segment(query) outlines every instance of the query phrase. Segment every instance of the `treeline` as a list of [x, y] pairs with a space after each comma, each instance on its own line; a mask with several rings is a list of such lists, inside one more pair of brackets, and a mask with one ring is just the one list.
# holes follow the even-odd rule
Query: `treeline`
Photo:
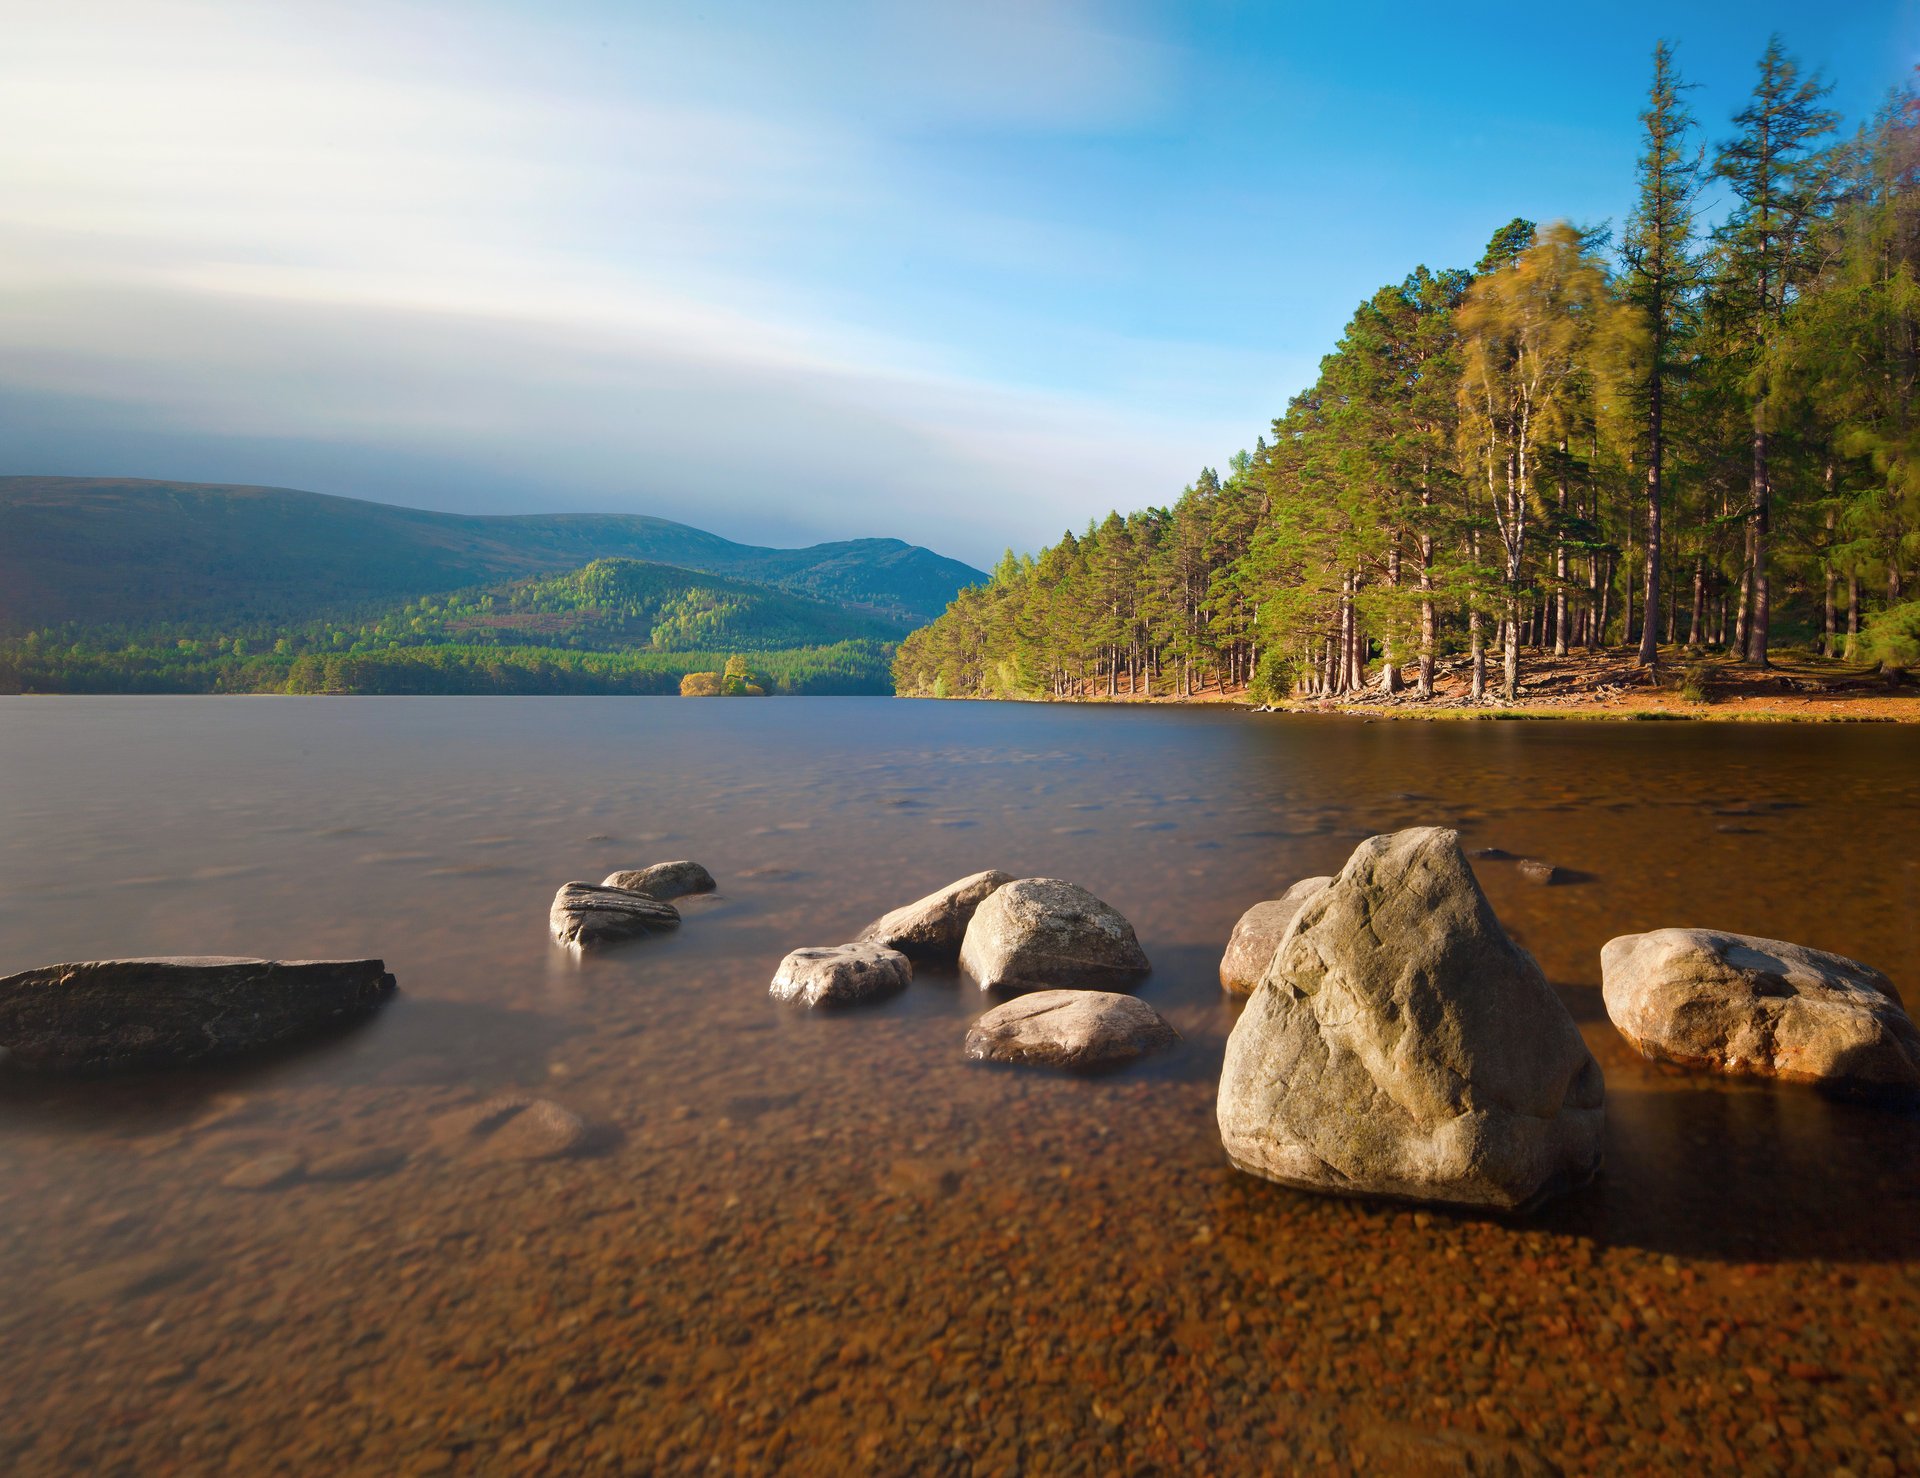
[[1655, 49], [1633, 211], [1621, 234], [1517, 220], [1500, 229], [1472, 269], [1419, 270], [1362, 302], [1314, 383], [1222, 477], [1206, 469], [1172, 507], [1109, 517], [1031, 557], [1005, 556], [988, 584], [964, 590], [939, 620], [904, 641], [893, 668], [898, 692], [938, 696], [1178, 695], [1249, 684], [1256, 696], [1343, 694], [1368, 684], [1430, 696], [1438, 657], [1468, 655], [1474, 697], [1486, 695], [1493, 661], [1506, 698], [1517, 696], [1522, 652], [1627, 644], [1651, 667], [1665, 644], [1722, 651], [1764, 667], [1776, 635], [1896, 668], [1920, 664], [1920, 419], [1920, 97], [1906, 87], [1851, 137], [1776, 39], [1760, 59], [1755, 89], [1719, 144], [1704, 147], [1667, 46]]
[[[0, 692], [59, 693], [340, 693], [412, 695], [503, 694], [522, 695], [677, 694], [688, 672], [725, 670], [731, 654], [714, 652], [580, 651], [542, 647], [441, 644], [335, 652], [280, 650], [248, 655], [211, 642], [108, 646], [30, 638], [0, 642]], [[754, 653], [754, 680], [768, 692], [787, 695], [890, 694], [890, 643], [850, 641], [831, 645]]]

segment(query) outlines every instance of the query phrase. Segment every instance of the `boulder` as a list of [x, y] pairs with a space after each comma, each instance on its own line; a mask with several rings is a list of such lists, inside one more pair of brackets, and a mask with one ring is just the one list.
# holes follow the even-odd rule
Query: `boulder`
[[1845, 1090], [1906, 1094], [1920, 1090], [1920, 1036], [1890, 981], [1878, 971], [1852, 959], [1786, 942], [1704, 929], [1670, 928], [1612, 939], [1602, 950], [1603, 995], [1608, 1015], [1622, 1035], [1645, 1057], [1724, 1073], [1827, 1084]]
[[673, 906], [628, 889], [569, 881], [558, 890], [550, 910], [550, 926], [556, 941], [578, 952], [678, 927], [680, 916]]
[[1250, 994], [1264, 974], [1287, 929], [1306, 901], [1333, 881], [1331, 877], [1307, 878], [1292, 885], [1280, 898], [1255, 904], [1236, 922], [1218, 971], [1223, 990], [1240, 995]]
[[0, 978], [0, 1048], [10, 1064], [40, 1072], [99, 1072], [180, 1065], [237, 1056], [299, 1040], [368, 1015], [396, 991], [395, 980], [380, 960], [288, 961], [219, 957], [179, 957], [104, 961], [55, 965]]
[[658, 863], [642, 869], [614, 872], [606, 878], [601, 886], [635, 892], [663, 902], [686, 895], [713, 892], [717, 885], [709, 871], [697, 862], [682, 860]]
[[1072, 1068], [1115, 1066], [1179, 1042], [1179, 1034], [1155, 1009], [1131, 995], [1071, 989], [1032, 992], [985, 1013], [971, 1026], [965, 1041], [965, 1053], [969, 1059]]
[[1230, 1161], [1247, 1172], [1308, 1190], [1498, 1209], [1519, 1209], [1589, 1178], [1599, 1166], [1604, 1114], [1602, 1076], [1579, 1031], [1531, 957], [1509, 939], [1482, 894], [1453, 831], [1424, 827], [1364, 841], [1332, 883], [1305, 902], [1228, 1040], [1218, 1096], [1218, 1124]]
[[911, 964], [903, 953], [872, 942], [858, 942], [850, 944], [794, 950], [783, 959], [772, 981], [770, 992], [777, 999], [798, 1001], [809, 1007], [849, 1005], [895, 992], [912, 981]]
[[1550, 886], [1565, 880], [1565, 872], [1553, 864], [1539, 859], [1529, 858], [1520, 858], [1517, 863], [1517, 870], [1524, 879], [1537, 885]]
[[967, 929], [980, 903], [996, 890], [1015, 879], [1008, 873], [989, 869], [958, 880], [917, 901], [892, 910], [861, 932], [860, 941], [877, 943], [917, 959], [956, 959]]
[[1130, 924], [1117, 911], [1077, 885], [1057, 879], [1029, 878], [1003, 884], [978, 906], [964, 936], [959, 961], [961, 968], [983, 988], [1022, 991], [1055, 988], [1102, 988], [1129, 984], [1150, 972], [1150, 966]]

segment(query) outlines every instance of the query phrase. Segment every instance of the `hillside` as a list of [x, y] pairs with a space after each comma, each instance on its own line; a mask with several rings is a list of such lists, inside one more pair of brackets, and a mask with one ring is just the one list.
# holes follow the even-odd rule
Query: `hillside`
[[600, 558], [643, 560], [767, 585], [885, 618], [899, 631], [936, 616], [959, 589], [987, 578], [967, 565], [894, 539], [865, 539], [787, 550], [739, 544], [681, 523], [640, 515], [463, 515], [432, 512], [295, 490], [130, 480], [0, 476], [0, 634], [71, 625], [147, 630], [162, 625], [232, 627], [297, 621], [581, 567]]
[[885, 617], [743, 581], [628, 559], [604, 559], [572, 571], [420, 598], [358, 616], [327, 615], [296, 622], [251, 621], [193, 628], [177, 623], [0, 636], [0, 692], [250, 692], [420, 694], [652, 694], [677, 692], [686, 673], [719, 671], [731, 656], [745, 658], [758, 684], [776, 693], [887, 693], [898, 625]]
[[350, 634], [355, 643], [385, 646], [471, 645], [611, 651], [648, 650], [664, 652], [771, 651], [855, 641], [887, 642], [898, 636], [898, 627], [888, 619], [764, 586], [631, 559], [602, 559], [574, 571], [437, 597], [429, 596], [368, 622]]

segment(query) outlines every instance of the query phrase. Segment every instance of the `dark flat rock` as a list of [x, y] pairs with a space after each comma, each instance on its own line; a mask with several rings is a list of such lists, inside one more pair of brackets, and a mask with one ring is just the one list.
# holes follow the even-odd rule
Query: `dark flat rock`
[[181, 1065], [238, 1056], [295, 1041], [368, 1015], [394, 993], [397, 985], [380, 960], [288, 961], [219, 957], [161, 957], [53, 965], [0, 979], [0, 1045], [11, 1065], [36, 1071], [92, 1073]]

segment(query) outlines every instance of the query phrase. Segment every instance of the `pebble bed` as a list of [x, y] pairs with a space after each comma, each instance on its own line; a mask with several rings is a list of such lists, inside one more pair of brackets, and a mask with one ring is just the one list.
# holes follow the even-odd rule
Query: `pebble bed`
[[[696, 734], [720, 774], [662, 821], [657, 795], [560, 801], [459, 767], [429, 784], [403, 766], [358, 791], [269, 803], [242, 790], [114, 947], [176, 948], [221, 920], [246, 948], [245, 905], [302, 909], [303, 944], [339, 952], [343, 915], [390, 928], [402, 996], [368, 1029], [264, 1064], [117, 1083], [0, 1082], [0, 1460], [11, 1473], [605, 1473], [1692, 1472], [1892, 1474], [1920, 1470], [1920, 1118], [1789, 1089], [1718, 1082], [1640, 1062], [1603, 1019], [1593, 954], [1607, 933], [1673, 922], [1673, 890], [1697, 886], [1722, 926], [1758, 872], [1768, 918], [1872, 958], [1912, 992], [1917, 871], [1904, 859], [1822, 894], [1797, 869], [1825, 847], [1896, 848], [1920, 817], [1912, 748], [1888, 750], [1873, 807], [1822, 793], [1833, 750], [1774, 765], [1770, 804], [1717, 777], [1610, 813], [1631, 767], [1611, 748], [1581, 764], [1504, 749], [1448, 790], [1359, 802], [1270, 774], [1230, 721], [1154, 713], [1195, 772], [1190, 790], [1155, 786], [1156, 750], [1125, 748], [1088, 715], [1082, 746], [1115, 745], [1103, 773], [1056, 736], [983, 732], [971, 776], [914, 732], [879, 754], [800, 760], [797, 786], [765, 795]], [[1555, 860], [1574, 881], [1543, 888], [1492, 861], [1478, 865], [1492, 902], [1554, 978], [1608, 1076], [1608, 1165], [1596, 1183], [1524, 1219], [1315, 1198], [1232, 1172], [1213, 1128], [1214, 1074], [1236, 1010], [1210, 977], [1238, 910], [1338, 861], [1357, 836], [1439, 814], [1482, 844]], [[1076, 877], [1133, 918], [1156, 971], [1141, 991], [1183, 1035], [1168, 1054], [1093, 1077], [965, 1062], [960, 1046], [980, 993], [936, 968], [881, 1005], [822, 1016], [768, 1000], [767, 977], [788, 948], [829, 942], [925, 887], [989, 864]], [[682, 901], [683, 928], [577, 964], [544, 937], [554, 881], [685, 854], [710, 862], [721, 893]], [[76, 941], [99, 892], [28, 866], [39, 810], [14, 797], [0, 880], [34, 891], [34, 910], [0, 912], [0, 965]], [[1733, 836], [1796, 846], [1723, 879], [1704, 865]], [[1674, 840], [1659, 869], [1632, 873], [1626, 827], [1654, 817]], [[130, 815], [101, 797], [100, 837], [181, 824], [164, 806]], [[1539, 769], [1511, 805], [1485, 803], [1488, 774]], [[253, 871], [193, 878], [257, 842]], [[440, 921], [401, 932], [403, 907]]]

